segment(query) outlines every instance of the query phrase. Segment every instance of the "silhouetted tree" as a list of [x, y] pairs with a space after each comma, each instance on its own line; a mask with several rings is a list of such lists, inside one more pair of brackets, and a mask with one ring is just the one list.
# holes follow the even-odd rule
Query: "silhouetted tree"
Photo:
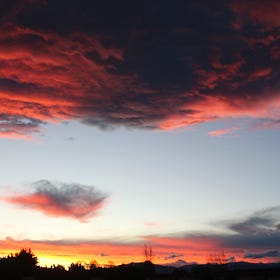
[[80, 263], [71, 263], [68, 269], [69, 272], [81, 272], [86, 270], [84, 266]]
[[38, 280], [69, 280], [69, 278], [68, 271], [61, 265], [52, 265], [50, 268], [46, 267], [39, 267], [35, 276], [35, 279]]
[[87, 271], [85, 267], [80, 263], [71, 263], [71, 264], [68, 269], [70, 276], [69, 274], [71, 280], [72, 279], [84, 279], [87, 273]]
[[226, 258], [224, 252], [225, 251], [222, 251], [218, 253], [213, 253], [208, 255], [207, 259], [207, 263], [210, 264], [218, 265], [222, 265], [226, 264]]
[[37, 257], [34, 254], [31, 250], [30, 248], [28, 249], [21, 249], [21, 251], [20, 252], [15, 254], [15, 264], [17, 268], [21, 273], [23, 276], [31, 275], [35, 272], [38, 261]]
[[153, 256], [153, 251], [151, 245], [148, 245], [144, 244], [144, 251], [145, 257], [145, 261], [150, 261], [151, 263]]
[[21, 249], [21, 251], [20, 252], [15, 254], [16, 255], [11, 254], [6, 257], [5, 257], [0, 260], [0, 269], [3, 275], [4, 275], [10, 279], [17, 279], [18, 277], [29, 276], [33, 275], [34, 274], [37, 267], [38, 262], [37, 258], [30, 249]]
[[92, 270], [94, 270], [99, 267], [99, 265], [97, 261], [96, 260], [93, 260], [87, 265], [87, 269]]

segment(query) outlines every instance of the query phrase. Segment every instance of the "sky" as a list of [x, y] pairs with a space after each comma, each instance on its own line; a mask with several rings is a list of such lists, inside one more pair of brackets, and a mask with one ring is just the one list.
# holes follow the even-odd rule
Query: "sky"
[[29, 247], [38, 257], [40, 265], [62, 264], [66, 266], [73, 262], [89, 263], [94, 260], [102, 265], [145, 261], [144, 245], [151, 246], [153, 253], [152, 262], [160, 264], [206, 263], [210, 255], [224, 253], [227, 261], [280, 262], [279, 150], [278, 146], [280, 135], [280, 2], [276, 0], [151, 1], [39, 0], [1, 0], [0, 6], [0, 256]]

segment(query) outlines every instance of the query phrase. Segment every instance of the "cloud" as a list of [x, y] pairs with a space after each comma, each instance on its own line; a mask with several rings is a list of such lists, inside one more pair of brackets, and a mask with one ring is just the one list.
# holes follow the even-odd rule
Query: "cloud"
[[273, 229], [274, 224], [272, 220], [268, 218], [258, 217], [250, 217], [250, 218], [242, 222], [239, 222], [231, 225], [230, 228], [231, 229], [239, 233], [246, 234], [248, 233], [253, 234], [265, 233], [268, 232]]
[[171, 266], [179, 268], [183, 266], [188, 265], [197, 264], [194, 262], [189, 263], [182, 259], [179, 259], [174, 262], [169, 263], [165, 263], [164, 265], [169, 266]]
[[279, 222], [280, 224], [279, 216], [280, 206], [274, 206], [276, 207], [266, 208], [256, 212], [246, 218], [221, 222], [220, 225], [223, 225], [227, 229], [231, 231], [231, 233], [212, 236], [206, 235], [206, 237], [219, 241], [218, 246], [220, 248], [230, 248], [230, 250], [239, 250], [239, 252], [243, 250], [253, 250], [258, 251], [269, 250], [280, 249], [279, 245], [280, 239]]
[[[183, 1], [176, 5], [152, 3], [146, 0], [133, 5], [127, 1], [121, 4], [108, 0], [107, 4], [88, 1], [81, 3], [65, 1], [26, 1], [3, 5], [0, 14], [0, 108], [2, 116], [0, 120], [0, 137], [23, 138], [30, 139], [42, 131], [44, 124], [75, 120], [91, 126], [96, 126], [105, 129], [121, 126], [139, 128], [168, 130], [231, 117], [236, 118], [270, 119], [275, 122], [279, 121], [280, 98], [279, 79], [279, 20], [278, 14], [279, 2], [270, 0], [269, 5], [260, 1], [229, 1], [230, 5], [214, 0], [218, 5], [194, 1]], [[233, 27], [235, 23], [239, 21], [239, 30]], [[251, 24], [243, 24], [244, 18]]]
[[153, 221], [145, 221], [144, 224], [145, 226], [150, 227], [157, 227], [158, 225], [158, 223]]
[[167, 260], [177, 258], [184, 256], [184, 254], [179, 254], [181, 253], [177, 254], [175, 253], [171, 253], [163, 259]]
[[280, 124], [280, 120], [276, 120], [267, 118], [268, 119], [262, 119], [255, 121], [252, 127], [253, 129], [257, 130], [274, 129], [278, 129]]
[[232, 222], [229, 226], [230, 229], [240, 234], [248, 234], [252, 235], [265, 234], [269, 234], [275, 231], [278, 231], [278, 222], [279, 224], [278, 216], [280, 212], [280, 207], [278, 206], [277, 206], [265, 209], [258, 211], [252, 215], [246, 218], [245, 220], [237, 222]]
[[265, 24], [267, 24], [275, 26], [280, 26], [280, 21], [279, 17], [280, 9], [280, 4], [278, 0], [268, 0], [264, 2], [265, 1], [259, 0], [253, 0], [245, 1], [237, 0], [233, 0], [231, 4], [235, 12], [237, 13], [244, 18], [249, 17], [253, 21]]
[[18, 139], [22, 139], [33, 140], [29, 133], [33, 133], [40, 132], [39, 126], [43, 122], [32, 118], [28, 118], [23, 116], [15, 115], [4, 114], [0, 114], [0, 137], [3, 138]]
[[237, 259], [233, 256], [230, 257], [226, 259], [226, 263], [234, 263], [236, 260]]
[[77, 184], [54, 183], [46, 180], [36, 181], [32, 186], [36, 188], [33, 193], [15, 195], [7, 197], [1, 197], [4, 201], [12, 204], [21, 206], [28, 209], [39, 211], [49, 216], [56, 217], [68, 217], [85, 222], [89, 218], [97, 214], [97, 212], [103, 205], [107, 196], [103, 193], [95, 189], [94, 187]]
[[245, 254], [244, 253], [244, 258], [256, 259], [269, 258], [276, 258], [280, 257], [280, 251], [276, 250], [267, 250], [269, 251], [257, 252], [259, 253], [255, 252], [249, 252]]
[[222, 129], [209, 132], [208, 134], [213, 137], [220, 137], [228, 134], [232, 134], [232, 132], [233, 132], [239, 129], [239, 128], [234, 126], [234, 127]]
[[110, 256], [109, 255], [103, 252], [99, 254], [99, 256], [104, 257]]
[[64, 140], [68, 141], [73, 142], [77, 139], [75, 137], [69, 136], [71, 137], [68, 137]]

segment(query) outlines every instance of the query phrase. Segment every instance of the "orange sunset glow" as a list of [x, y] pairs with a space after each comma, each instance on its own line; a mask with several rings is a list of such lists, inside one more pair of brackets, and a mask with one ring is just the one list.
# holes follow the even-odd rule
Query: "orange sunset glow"
[[[4, 255], [17, 252], [19, 248], [31, 248], [35, 252], [39, 259], [40, 265], [49, 266], [54, 263], [58, 263], [67, 267], [69, 265], [73, 262], [80, 262], [86, 264], [95, 261], [101, 265], [118, 265], [131, 262], [141, 262], [145, 260], [144, 249], [144, 245], [139, 242], [136, 244], [123, 244], [103, 243], [99, 242], [93, 243], [88, 242], [64, 243], [60, 241], [27, 241], [29, 240], [18, 241], [11, 239], [6, 239], [1, 242], [1, 254]], [[166, 256], [171, 252], [175, 255], [177, 254], [181, 258], [187, 261], [189, 258], [192, 262], [203, 263], [207, 262], [208, 255], [219, 250], [216, 241], [202, 239], [200, 240], [186, 239], [178, 240], [170, 238], [152, 238], [152, 237], [147, 240], [143, 240], [143, 242], [150, 242], [154, 252], [153, 261], [157, 263], [169, 263], [170, 261]], [[234, 250], [225, 253], [230, 254], [234, 252]], [[235, 253], [241, 253], [239, 252], [235, 251]]]

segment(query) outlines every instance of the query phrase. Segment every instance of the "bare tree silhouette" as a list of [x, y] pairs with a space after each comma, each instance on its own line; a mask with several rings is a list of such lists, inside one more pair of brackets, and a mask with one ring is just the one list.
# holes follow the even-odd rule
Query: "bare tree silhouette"
[[146, 262], [150, 261], [151, 262], [153, 258], [153, 253], [152, 246], [150, 245], [144, 244], [144, 248], [145, 260]]
[[223, 250], [218, 253], [213, 253], [208, 255], [207, 258], [207, 263], [209, 264], [222, 265], [226, 264], [226, 258]]

